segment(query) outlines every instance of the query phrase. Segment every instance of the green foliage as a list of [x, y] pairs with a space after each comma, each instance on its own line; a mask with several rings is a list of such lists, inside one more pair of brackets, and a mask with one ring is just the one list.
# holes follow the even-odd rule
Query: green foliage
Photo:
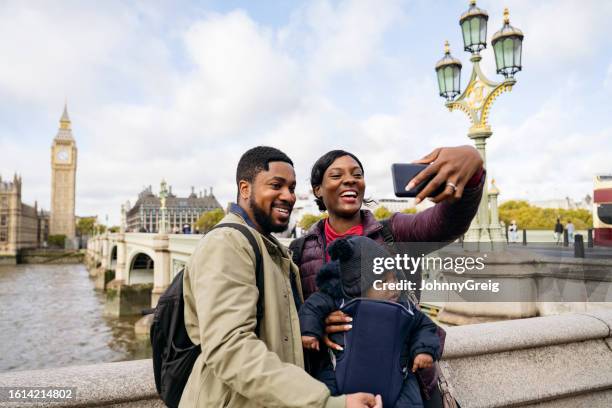
[[400, 211], [401, 213], [408, 214], [415, 214], [416, 212], [416, 208], [406, 208], [408, 209], [404, 209]]
[[500, 220], [504, 221], [509, 226], [512, 220], [516, 220], [519, 229], [534, 229], [553, 230], [557, 218], [560, 218], [564, 226], [570, 219], [577, 229], [587, 229], [593, 227], [592, 215], [588, 210], [580, 209], [571, 210], [542, 208], [530, 205], [528, 202], [521, 200], [511, 200], [503, 203], [499, 207], [499, 212]]
[[200, 232], [205, 233], [211, 230], [215, 225], [221, 221], [225, 215], [224, 211], [220, 208], [209, 211], [202, 214], [195, 224], [196, 228], [198, 228]]
[[392, 212], [385, 207], [384, 206], [380, 206], [375, 210], [373, 214], [377, 220], [382, 220], [391, 217], [392, 213]]
[[118, 226], [113, 226], [108, 228], [109, 232], [114, 233], [116, 233], [120, 231], [120, 227]]
[[298, 224], [299, 227], [306, 231], [310, 229], [312, 225], [325, 218], [327, 218], [327, 213], [323, 213], [318, 215], [308, 214], [304, 214]]
[[81, 236], [86, 235], [93, 235], [94, 227], [96, 221], [96, 217], [84, 217], [78, 219], [76, 227], [77, 235]]
[[66, 235], [60, 234], [56, 235], [49, 235], [48, 238], [48, 242], [49, 246], [54, 247], [64, 248], [65, 246]]

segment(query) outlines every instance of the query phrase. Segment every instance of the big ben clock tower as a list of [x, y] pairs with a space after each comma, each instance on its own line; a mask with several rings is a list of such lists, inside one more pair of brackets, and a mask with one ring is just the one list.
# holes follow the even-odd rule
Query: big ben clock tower
[[61, 234], [70, 239], [75, 237], [75, 199], [77, 152], [76, 144], [71, 132], [71, 122], [69, 118], [66, 105], [61, 118], [59, 131], [53, 141], [51, 148], [51, 207], [49, 233], [53, 235]]

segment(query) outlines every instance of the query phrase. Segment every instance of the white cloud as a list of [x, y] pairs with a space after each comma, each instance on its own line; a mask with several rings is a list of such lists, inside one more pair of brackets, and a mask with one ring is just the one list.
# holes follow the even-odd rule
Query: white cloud
[[274, 120], [298, 106], [302, 90], [295, 62], [276, 47], [271, 31], [258, 25], [241, 10], [224, 15], [212, 15], [206, 20], [195, 23], [184, 36], [186, 49], [195, 66], [177, 92], [177, 108], [188, 116], [197, 117], [202, 126], [214, 134], [222, 135], [255, 128], [259, 125]]
[[503, 7], [508, 7], [510, 11], [510, 23], [522, 30], [525, 35], [523, 54], [524, 65], [551, 72], [560, 73], [565, 69], [564, 64], [579, 62], [586, 57], [590, 57], [606, 49], [608, 45], [610, 16], [612, 12], [612, 3], [595, 0], [587, 0], [578, 2], [570, 0], [564, 0], [529, 2], [522, 0], [509, 0], [504, 3], [490, 2], [483, 7], [487, 9], [490, 15], [488, 27], [489, 38], [503, 26]]
[[512, 198], [533, 199], [559, 198], [567, 196], [579, 199], [588, 193], [592, 194], [592, 179], [595, 174], [609, 171], [609, 164], [612, 151], [606, 142], [612, 134], [612, 128], [606, 127], [594, 130], [579, 126], [583, 112], [574, 108], [578, 90], [570, 83], [549, 97], [539, 110], [528, 117], [521, 123], [514, 125], [509, 121], [498, 128], [489, 142], [488, 159], [490, 174], [495, 177], [502, 194], [499, 199], [504, 200]]
[[296, 47], [305, 54], [307, 72], [313, 85], [323, 86], [337, 75], [353, 74], [362, 70], [384, 58], [384, 54], [381, 50], [384, 35], [391, 26], [405, 19], [401, 1], [374, 2], [358, 0], [352, 1], [342, 1], [335, 4], [328, 1], [320, 0], [308, 3], [305, 7], [300, 8], [293, 14], [290, 24], [278, 32], [278, 36], [282, 44], [292, 48]]
[[[49, 148], [57, 126], [63, 98], [67, 95], [79, 152], [77, 214], [109, 214], [112, 223], [118, 222], [120, 203], [134, 199], [142, 186], [151, 184], [156, 192], [162, 177], [174, 186], [175, 193], [187, 194], [192, 184], [198, 190], [212, 186], [223, 205], [234, 197], [233, 177], [237, 160], [245, 149], [261, 143], [283, 148], [295, 160], [300, 192], [307, 190], [310, 167], [322, 153], [337, 147], [356, 153], [365, 164], [369, 195], [376, 197], [391, 195], [389, 163], [416, 159], [435, 147], [473, 143], [467, 137], [468, 121], [461, 112], [448, 113], [437, 93], [431, 69], [422, 73], [414, 63], [418, 55], [400, 55], [389, 45], [387, 35], [400, 25], [413, 24], [423, 27], [423, 38], [427, 38], [426, 23], [408, 14], [410, 6], [400, 1], [382, 2], [354, 1], [302, 3], [279, 28], [260, 23], [246, 11], [181, 13], [170, 6], [129, 5], [121, 3], [88, 4], [4, 3], [0, 6], [0, 36], [14, 40], [0, 42], [0, 110], [0, 171], [6, 179], [14, 170], [24, 174], [24, 199], [31, 203], [36, 199], [48, 209], [49, 195]], [[584, 84], [589, 78], [558, 83], [553, 94], [535, 95], [522, 88], [522, 97], [543, 101], [533, 112], [525, 112], [523, 120], [513, 112], [520, 109], [520, 97], [510, 98], [496, 114], [494, 135], [489, 141], [489, 173], [497, 179], [503, 199], [531, 194], [580, 197], [589, 191], [590, 175], [609, 167], [610, 149], [605, 147], [612, 131], [607, 124], [581, 129]], [[571, 69], [580, 66], [580, 59], [602, 48], [610, 6], [597, 3], [550, 2], [527, 5], [511, 1], [512, 21], [526, 33], [525, 62], [530, 68], [521, 76], [548, 70], [562, 76], [564, 63]], [[501, 26], [501, 5], [490, 6], [490, 35]], [[337, 85], [349, 77], [350, 97], [339, 93]], [[611, 67], [605, 85], [610, 87]]]
[[[168, 51], [160, 39], [151, 37], [137, 11], [117, 3], [105, 3], [105, 7], [93, 8], [86, 5], [64, 4], [61, 8], [56, 4], [41, 2], [36, 4], [20, 2], [4, 2], [0, 8], [0, 35], [4, 39], [0, 44], [0, 50], [4, 63], [0, 65], [0, 89], [5, 96], [5, 100], [21, 100], [33, 104], [51, 104], [68, 97], [83, 103], [92, 103], [101, 99], [116, 98], [128, 91], [139, 92], [152, 96], [167, 79]], [[156, 82], [156, 87], [137, 87], [147, 82]]]

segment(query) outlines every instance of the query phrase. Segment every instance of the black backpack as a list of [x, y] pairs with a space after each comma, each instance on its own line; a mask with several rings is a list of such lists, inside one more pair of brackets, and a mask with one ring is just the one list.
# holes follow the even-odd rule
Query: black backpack
[[[184, 267], [175, 277], [170, 285], [161, 296], [155, 309], [153, 321], [150, 331], [150, 338], [152, 347], [154, 375], [157, 392], [166, 405], [171, 408], [178, 407], [182, 394], [195, 362], [201, 351], [201, 346], [192, 343], [186, 331], [184, 318], [183, 279]], [[234, 223], [226, 223], [218, 225], [212, 229], [227, 227], [237, 229], [249, 240], [255, 254], [256, 266], [256, 283], [259, 293], [257, 305], [257, 322], [255, 332], [258, 337], [260, 333], [260, 323], [263, 317], [264, 281], [262, 256], [258, 245], [253, 235], [245, 225]]]

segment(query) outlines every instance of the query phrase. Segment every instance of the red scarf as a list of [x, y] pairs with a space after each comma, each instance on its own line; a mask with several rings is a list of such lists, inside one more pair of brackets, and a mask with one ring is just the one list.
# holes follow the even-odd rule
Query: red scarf
[[[326, 244], [326, 247], [329, 248], [329, 245], [335, 240], [347, 236], [356, 235], [360, 236], [363, 235], [363, 224], [359, 224], [355, 226], [350, 228], [342, 234], [335, 231], [331, 226], [328, 219], [325, 219], [324, 224], [324, 228]], [[330, 260], [329, 255], [326, 250], [326, 261]]]

